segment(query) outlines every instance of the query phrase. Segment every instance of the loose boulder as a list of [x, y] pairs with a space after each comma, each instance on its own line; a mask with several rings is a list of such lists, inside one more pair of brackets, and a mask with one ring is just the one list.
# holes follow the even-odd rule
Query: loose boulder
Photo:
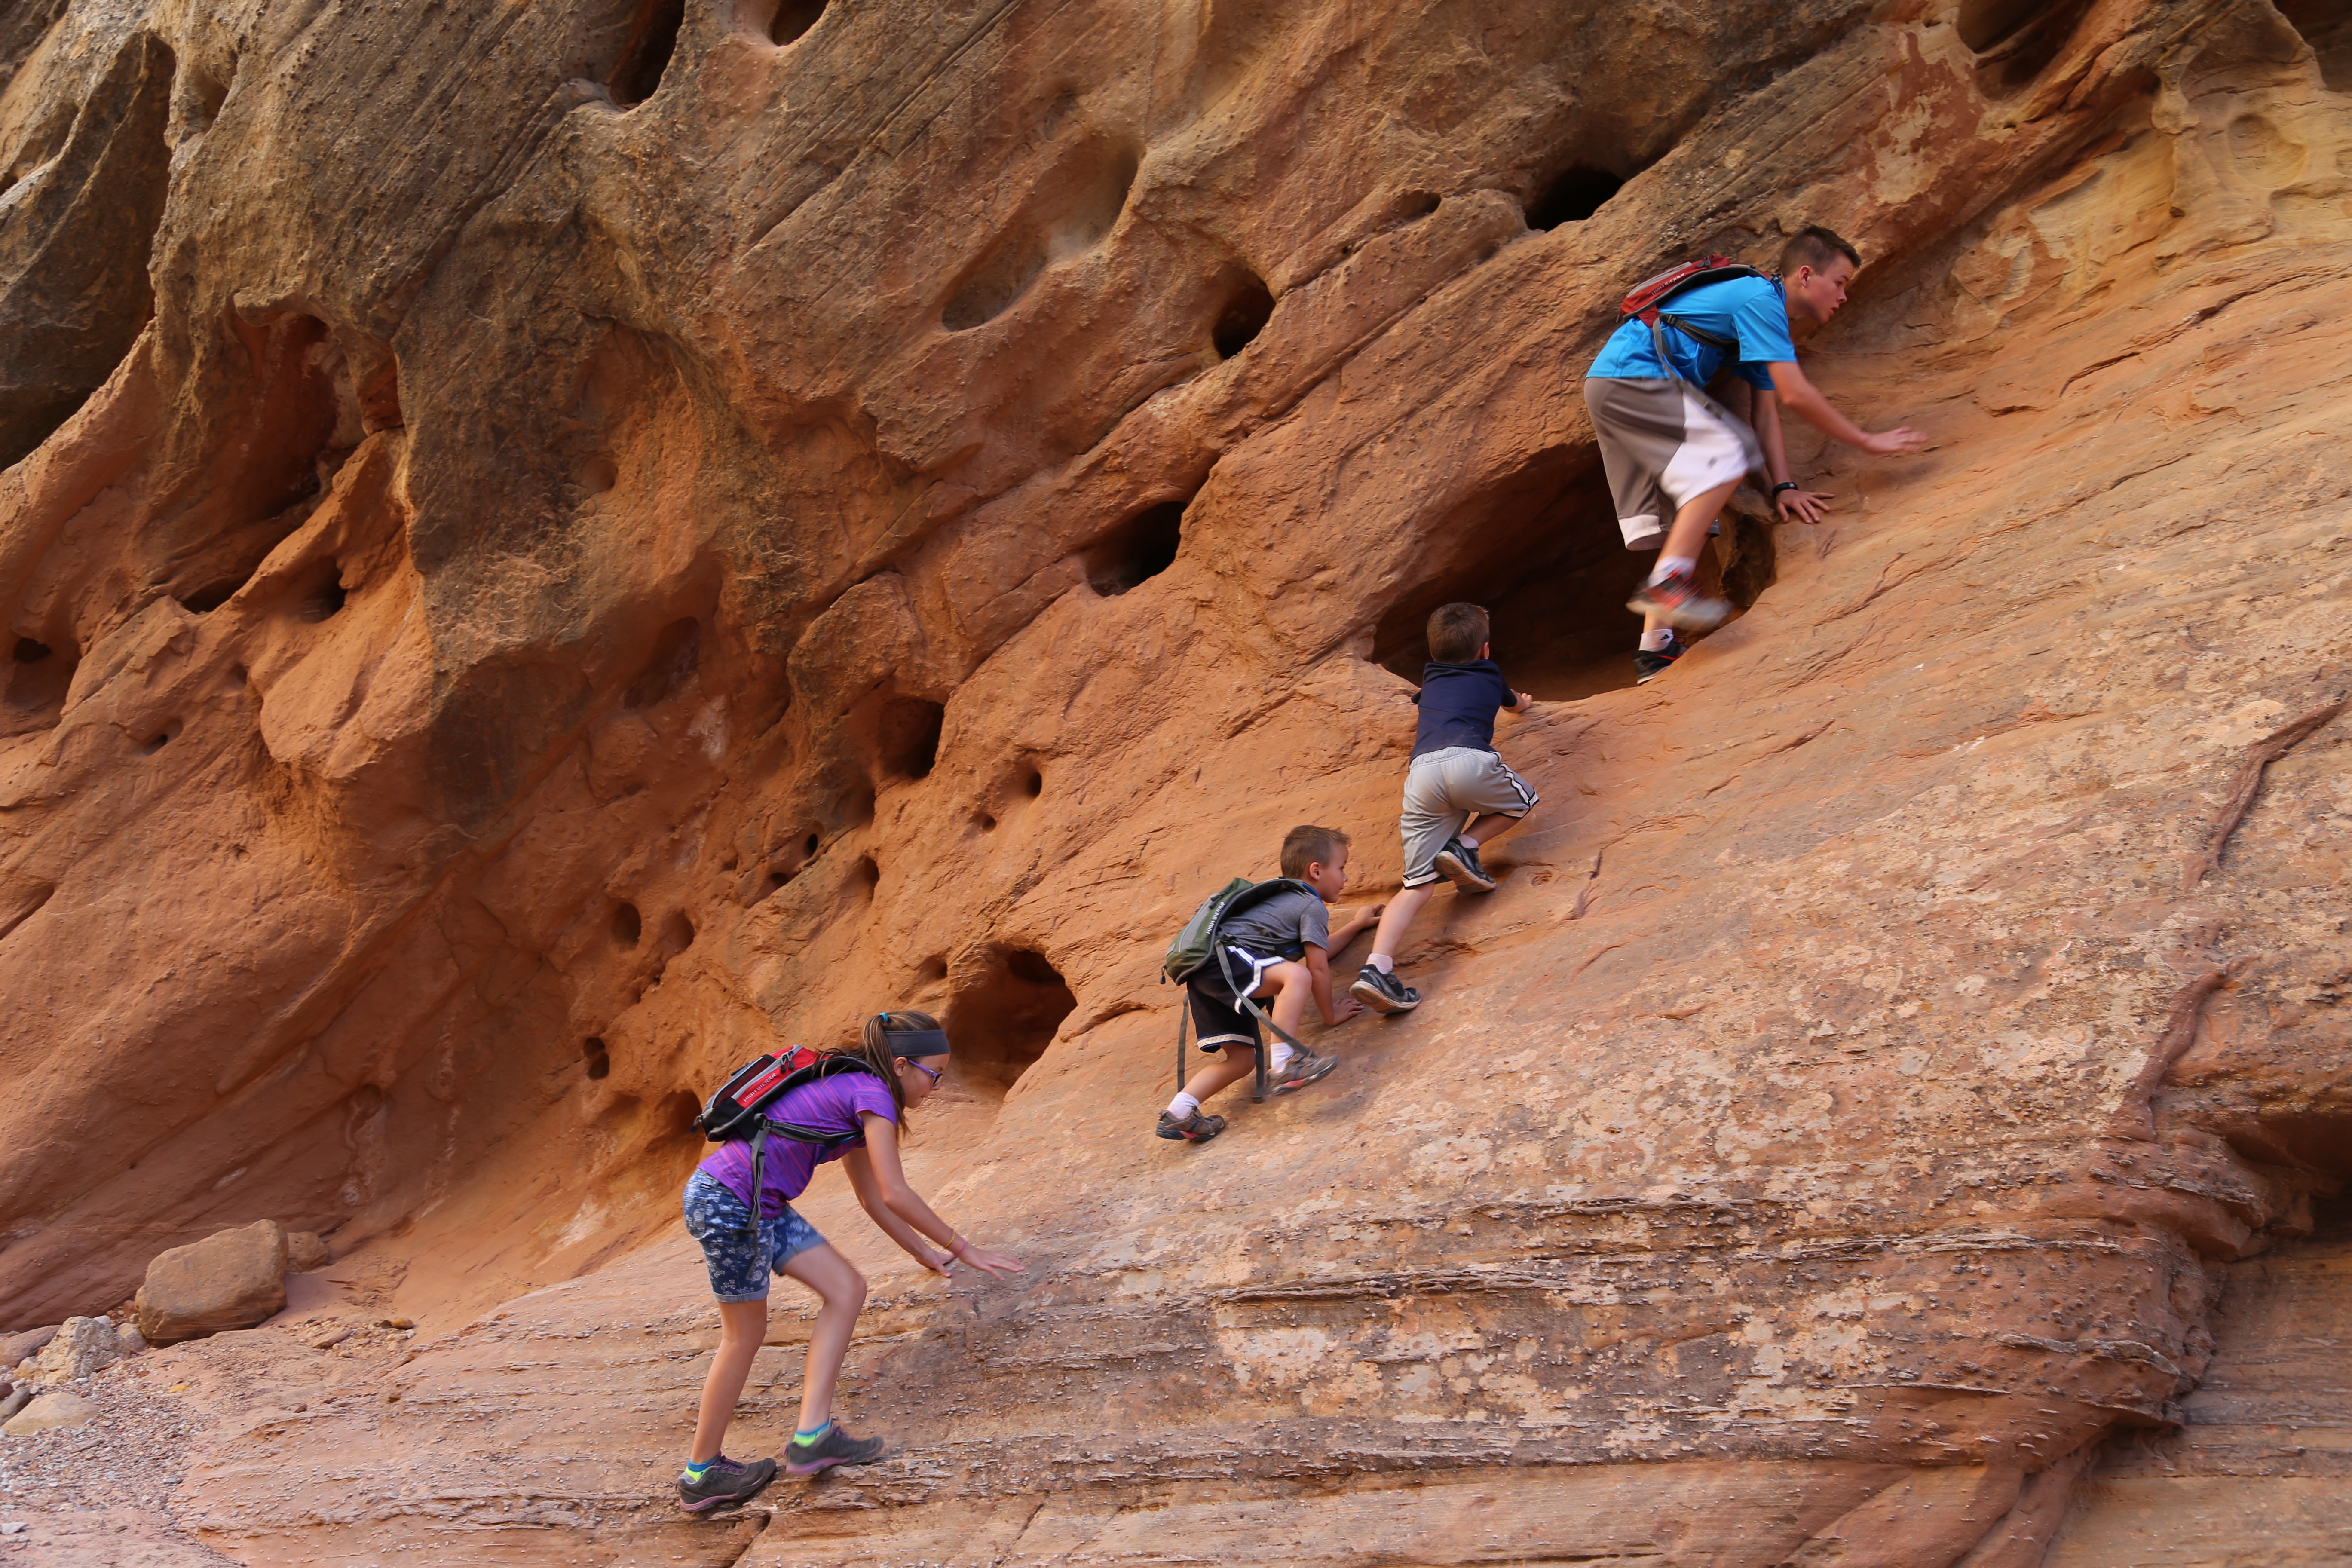
[[160, 1346], [257, 1325], [284, 1308], [289, 1256], [288, 1234], [276, 1221], [263, 1220], [159, 1254], [150, 1264], [139, 1299], [137, 1327], [147, 1343]]
[[44, 1431], [75, 1428], [87, 1424], [100, 1414], [97, 1405], [71, 1390], [59, 1389], [38, 1395], [0, 1426], [0, 1432], [11, 1436], [23, 1436]]
[[21, 1362], [33, 1356], [48, 1343], [60, 1331], [61, 1325], [53, 1324], [0, 1337], [0, 1370], [12, 1368]]
[[299, 1273], [311, 1272], [326, 1267], [331, 1259], [328, 1245], [322, 1237], [313, 1232], [291, 1232], [288, 1235], [289, 1271]]
[[105, 1318], [70, 1317], [34, 1358], [30, 1381], [38, 1384], [52, 1385], [83, 1378], [123, 1358], [128, 1352], [121, 1342], [111, 1320]]

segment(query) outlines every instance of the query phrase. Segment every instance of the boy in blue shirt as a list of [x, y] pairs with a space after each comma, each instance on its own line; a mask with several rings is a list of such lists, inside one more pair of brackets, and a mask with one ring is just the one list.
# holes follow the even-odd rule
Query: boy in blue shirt
[[1480, 862], [1478, 849], [1521, 821], [1539, 797], [1494, 751], [1492, 740], [1497, 711], [1528, 712], [1534, 700], [1511, 688], [1490, 656], [1488, 612], [1475, 604], [1442, 605], [1429, 618], [1427, 638], [1431, 657], [1416, 700], [1421, 713], [1404, 788], [1401, 826], [1405, 858], [1402, 889], [1381, 913], [1370, 957], [1349, 989], [1349, 995], [1385, 1014], [1417, 1007], [1422, 996], [1394, 973], [1394, 956], [1416, 913], [1433, 894], [1442, 877], [1465, 890], [1491, 891], [1497, 885]]
[[[1781, 518], [1819, 521], [1832, 496], [1805, 490], [1790, 477], [1780, 416], [1783, 405], [1832, 437], [1880, 457], [1917, 451], [1927, 438], [1911, 428], [1866, 433], [1833, 407], [1798, 368], [1790, 326], [1797, 319], [1824, 324], [1843, 304], [1860, 259], [1854, 247], [1825, 227], [1803, 228], [1783, 249], [1780, 278], [1747, 277], [1702, 286], [1668, 300], [1656, 330], [1636, 318], [1618, 327], [1590, 370], [1584, 387], [1627, 549], [1661, 549], [1658, 565], [1627, 605], [1645, 618], [1636, 671], [1646, 681], [1681, 654], [1673, 630], [1711, 628], [1731, 613], [1729, 604], [1700, 595], [1694, 583], [1700, 544], [1731, 494], [1752, 469], [1766, 472]], [[1726, 364], [1754, 391], [1754, 427], [1707, 398], [1704, 388]]]

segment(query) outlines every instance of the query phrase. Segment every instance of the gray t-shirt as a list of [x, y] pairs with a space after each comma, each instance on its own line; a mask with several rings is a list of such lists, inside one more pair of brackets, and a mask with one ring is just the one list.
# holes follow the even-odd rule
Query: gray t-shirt
[[1303, 957], [1303, 945], [1309, 943], [1328, 950], [1329, 945], [1328, 905], [1313, 889], [1299, 884], [1272, 894], [1223, 921], [1219, 929], [1222, 939], [1263, 956], [1278, 956], [1295, 961]]

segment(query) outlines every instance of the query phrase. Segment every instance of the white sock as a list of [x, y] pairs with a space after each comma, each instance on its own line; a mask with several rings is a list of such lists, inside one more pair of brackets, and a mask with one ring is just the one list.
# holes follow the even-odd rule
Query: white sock
[[1669, 556], [1662, 555], [1647, 581], [1647, 585], [1654, 585], [1676, 574], [1694, 576], [1697, 563], [1696, 557]]
[[1277, 1040], [1272, 1047], [1271, 1070], [1277, 1073], [1286, 1069], [1294, 1052], [1286, 1042]]
[[1386, 974], [1394, 973], [1394, 963], [1391, 954], [1374, 953], [1370, 956], [1370, 964], [1382, 973]]
[[1671, 644], [1675, 636], [1671, 627], [1663, 626], [1645, 630], [1641, 636], [1639, 647], [1642, 651], [1661, 652]]
[[1200, 1101], [1194, 1097], [1185, 1092], [1178, 1092], [1171, 1100], [1167, 1109], [1169, 1114], [1179, 1121], [1187, 1121], [1200, 1109]]

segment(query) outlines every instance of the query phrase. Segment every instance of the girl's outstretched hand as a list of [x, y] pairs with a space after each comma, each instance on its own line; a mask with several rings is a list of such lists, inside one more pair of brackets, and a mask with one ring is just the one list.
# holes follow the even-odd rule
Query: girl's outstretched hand
[[976, 1246], [967, 1247], [959, 1260], [994, 1277], [1003, 1277], [1012, 1273], [1025, 1271], [1025, 1265], [1012, 1256]]

